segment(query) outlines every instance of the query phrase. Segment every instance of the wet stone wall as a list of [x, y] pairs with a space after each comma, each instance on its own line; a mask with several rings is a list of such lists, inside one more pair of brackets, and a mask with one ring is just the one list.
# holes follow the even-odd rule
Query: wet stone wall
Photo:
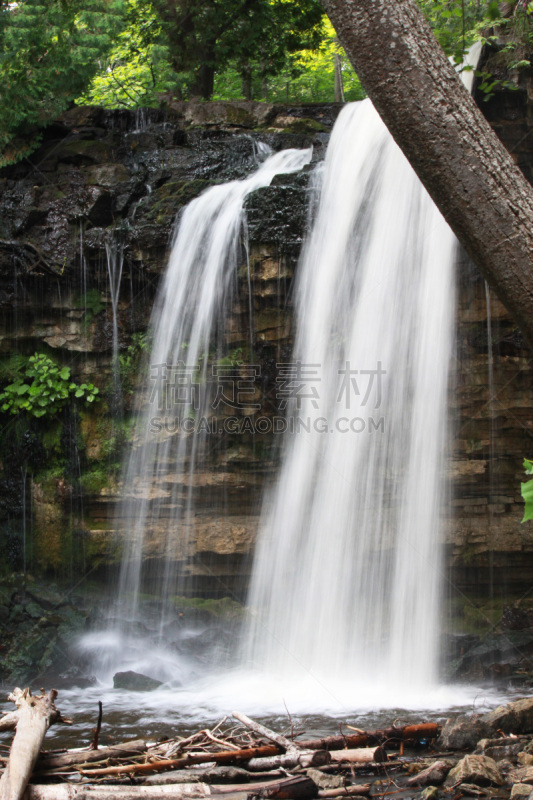
[[[245, 176], [255, 167], [258, 141], [275, 149], [314, 146], [313, 165], [322, 159], [339, 105], [292, 107], [249, 103], [169, 104], [165, 110], [140, 114], [84, 108], [71, 110], [45, 132], [42, 146], [29, 158], [0, 172], [0, 353], [9, 375], [13, 353], [21, 358], [18, 367], [34, 352], [45, 352], [70, 368], [73, 381], [92, 381], [100, 388], [100, 400], [91, 407], [70, 405], [52, 418], [24, 424], [15, 418], [4, 419], [0, 476], [0, 528], [4, 572], [28, 572], [69, 580], [74, 575], [102, 579], [116, 570], [128, 524], [120, 515], [120, 468], [125, 448], [132, 442], [135, 403], [145, 401], [147, 330], [156, 289], [165, 267], [176, 219], [181, 208], [210, 185]], [[450, 584], [455, 590], [520, 594], [530, 586], [533, 575], [533, 527], [521, 524], [521, 459], [532, 455], [531, 384], [530, 355], [513, 321], [465, 257], [459, 263], [456, 360], [450, 396], [453, 434], [450, 456], [443, 468], [449, 479], [446, 531]], [[234, 305], [223, 336], [228, 354], [245, 362], [252, 355], [262, 372], [256, 388], [262, 416], [276, 415], [276, 364], [290, 359], [292, 336], [292, 285], [305, 226], [310, 170], [296, 176], [278, 176], [270, 188], [258, 191], [248, 199], [248, 259], [243, 258]], [[171, 476], [200, 501], [187, 551], [177, 545], [175, 557], [191, 580], [191, 593], [244, 596], [263, 490], [275, 476], [281, 437], [271, 434], [259, 437], [246, 431], [215, 438], [204, 470], [190, 487], [176, 470]], [[528, 107], [526, 89], [509, 96], [497, 94], [483, 109], [504, 141], [511, 142], [518, 162], [529, 177], [533, 156]], [[121, 394], [117, 399], [112, 369], [113, 329], [118, 331]], [[147, 541], [146, 557], [156, 564], [164, 556], [157, 526]], [[113, 263], [122, 267], [118, 302], [113, 312]], [[164, 485], [146, 490], [160, 496], [170, 490]]]

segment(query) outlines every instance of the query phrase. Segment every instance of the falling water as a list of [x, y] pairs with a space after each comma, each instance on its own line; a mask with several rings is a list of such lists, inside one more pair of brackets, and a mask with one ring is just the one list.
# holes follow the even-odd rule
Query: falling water
[[[149, 563], [143, 563], [143, 556], [157, 538], [167, 563], [163, 576], [156, 570], [155, 581], [162, 598], [171, 598], [180, 589], [180, 576], [176, 574], [176, 562], [187, 557], [189, 532], [194, 523], [193, 497], [195, 472], [205, 456], [206, 437], [194, 429], [194, 421], [213, 416], [208, 388], [212, 361], [225, 355], [219, 340], [231, 301], [242, 254], [243, 205], [247, 196], [258, 188], [268, 186], [276, 174], [300, 171], [311, 160], [312, 150], [287, 150], [269, 156], [250, 177], [210, 188], [186, 207], [180, 219], [167, 270], [153, 311], [153, 346], [150, 358], [151, 372], [149, 391], [151, 396], [138, 420], [135, 437], [137, 444], [131, 457], [125, 482], [125, 500], [121, 515], [130, 527], [121, 577], [120, 594], [132, 617], [136, 616], [141, 583], [150, 578]], [[171, 417], [172, 429], [164, 424]], [[161, 631], [167, 618], [163, 612]]]
[[345, 107], [338, 119], [329, 144], [315, 220], [300, 262], [296, 295], [298, 332], [291, 364], [280, 365], [280, 386], [290, 400], [289, 427], [299, 433], [287, 439], [277, 486], [265, 502], [250, 594], [251, 620], [242, 658], [247, 665], [283, 676], [310, 674], [331, 681], [346, 679], [364, 686], [400, 684], [421, 689], [437, 678], [440, 569], [439, 521], [443, 497], [442, 475], [446, 440], [446, 399], [453, 335], [455, 238], [370, 103], [365, 101]]
[[111, 241], [106, 241], [106, 258], [110, 292], [112, 315], [112, 368], [113, 390], [113, 404], [116, 411], [120, 411], [122, 404], [120, 374], [119, 351], [118, 324], [118, 308], [122, 276], [124, 258], [123, 245], [114, 237]]

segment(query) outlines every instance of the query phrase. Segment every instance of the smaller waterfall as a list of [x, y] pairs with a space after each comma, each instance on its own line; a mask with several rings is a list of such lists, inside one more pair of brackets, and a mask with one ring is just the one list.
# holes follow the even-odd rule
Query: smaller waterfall
[[[179, 220], [166, 274], [161, 285], [152, 316], [153, 345], [149, 360], [150, 374], [144, 405], [139, 414], [135, 434], [135, 445], [126, 471], [124, 499], [119, 515], [128, 532], [120, 581], [120, 599], [123, 615], [132, 620], [137, 617], [140, 591], [146, 585], [161, 596], [163, 609], [159, 619], [160, 639], [169, 618], [167, 603], [183, 589], [183, 576], [176, 573], [176, 563], [187, 561], [190, 534], [195, 524], [194, 500], [198, 470], [205, 462], [208, 437], [202, 422], [216, 416], [216, 396], [222, 387], [215, 377], [213, 370], [223, 371], [227, 352], [222, 343], [226, 316], [234, 295], [238, 268], [245, 259], [246, 243], [242, 241], [245, 199], [251, 192], [269, 185], [275, 175], [299, 171], [310, 162], [312, 153], [310, 149], [282, 151], [268, 156], [254, 173], [245, 179], [211, 187], [185, 208]], [[167, 669], [160, 652], [156, 672], [162, 679], [175, 678], [175, 664]], [[118, 658], [125, 659], [124, 639], [120, 639]], [[115, 262], [111, 253], [108, 262], [111, 276]], [[117, 647], [117, 638], [112, 636], [111, 647]], [[158, 559], [149, 559], [157, 549]], [[259, 154], [264, 158], [266, 154], [262, 147]]]

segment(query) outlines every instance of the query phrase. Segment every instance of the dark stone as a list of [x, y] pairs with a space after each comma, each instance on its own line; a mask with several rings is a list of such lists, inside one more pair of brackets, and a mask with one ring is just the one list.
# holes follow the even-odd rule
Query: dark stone
[[162, 682], [145, 675], [133, 671], [117, 672], [113, 678], [113, 685], [115, 689], [124, 689], [132, 691], [139, 691], [143, 692], [148, 691], [152, 691], [162, 685]]

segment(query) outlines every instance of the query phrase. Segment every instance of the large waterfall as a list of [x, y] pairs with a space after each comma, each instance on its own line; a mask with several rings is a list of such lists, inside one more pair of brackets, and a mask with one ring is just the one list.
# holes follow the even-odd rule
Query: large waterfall
[[345, 107], [336, 123], [323, 167], [315, 217], [300, 263], [296, 290], [297, 334], [292, 363], [284, 368], [293, 390], [290, 412], [292, 435], [288, 435], [276, 489], [265, 500], [250, 594], [251, 620], [242, 656], [247, 666], [287, 677], [308, 674], [333, 682], [344, 679], [363, 687], [400, 685], [421, 690], [436, 682], [441, 578], [440, 535], [446, 443], [446, 400], [453, 335], [455, 238], [370, 103], [365, 101]]
[[[168, 268], [154, 308], [150, 393], [137, 424], [134, 449], [127, 470], [122, 518], [131, 522], [121, 575], [122, 623], [85, 640], [85, 647], [100, 658], [100, 675], [108, 680], [116, 669], [134, 669], [160, 679], [184, 684], [179, 706], [226, 709], [236, 701], [249, 710], [277, 708], [284, 697], [294, 710], [436, 703], [427, 694], [437, 683], [441, 559], [440, 552], [446, 445], [448, 376], [453, 340], [455, 238], [371, 105], [370, 100], [344, 107], [332, 133], [325, 162], [315, 170], [308, 233], [300, 261], [295, 291], [296, 337], [291, 362], [277, 365], [279, 396], [287, 407], [287, 425], [278, 480], [264, 501], [243, 641], [237, 645], [238, 671], [201, 680], [165, 642], [173, 604], [163, 602], [158, 634], [139, 638], [141, 593], [147, 585], [169, 601], [183, 589], [175, 565], [188, 553], [189, 533], [194, 524], [193, 481], [206, 456], [206, 436], [183, 423], [210, 415], [207, 364], [224, 356], [216, 342], [231, 304], [242, 249], [243, 205], [248, 193], [269, 185], [275, 174], [299, 171], [311, 161], [311, 151], [288, 150], [268, 156], [250, 178], [211, 188], [187, 206], [180, 218]], [[152, 426], [154, 411], [164, 412], [179, 405], [180, 430]], [[164, 536], [167, 572], [155, 571], [150, 580], [150, 556]]]

